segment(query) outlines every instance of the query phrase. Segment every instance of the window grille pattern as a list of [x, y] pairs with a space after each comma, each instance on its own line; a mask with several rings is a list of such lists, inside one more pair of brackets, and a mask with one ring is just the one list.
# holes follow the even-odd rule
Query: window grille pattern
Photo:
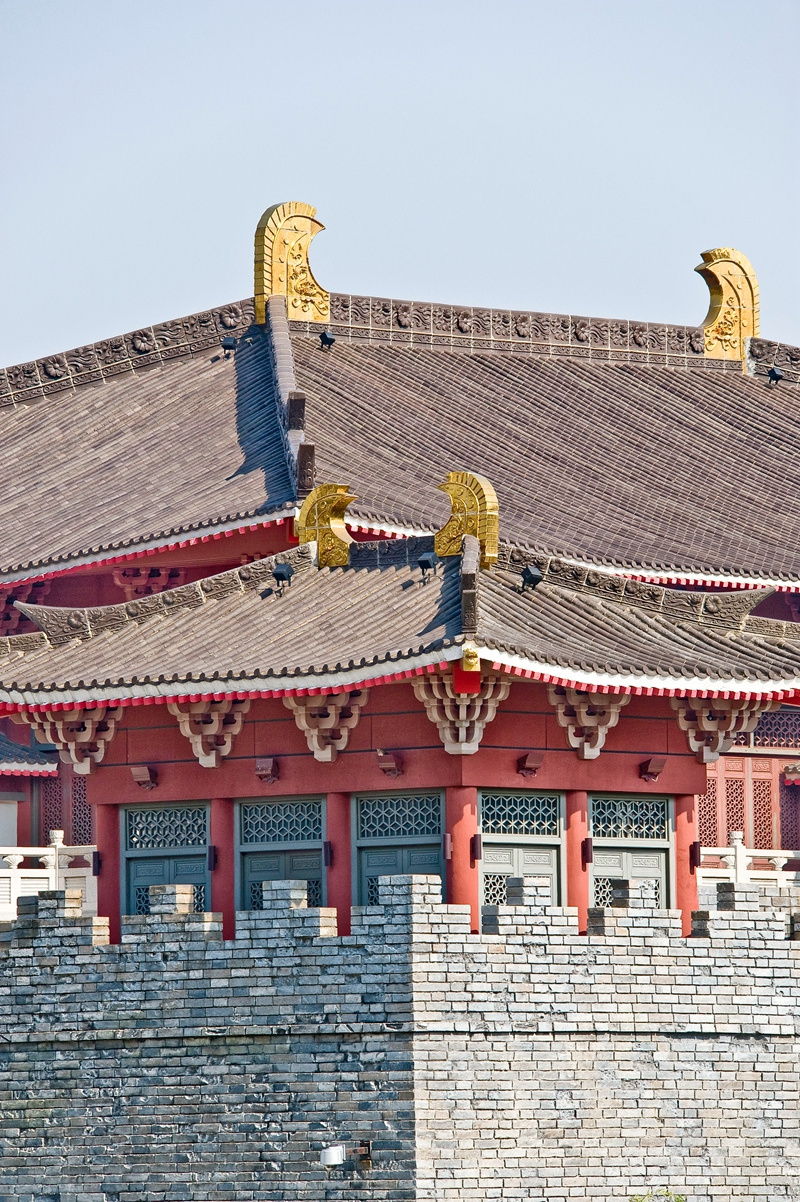
[[[322, 879], [312, 879], [307, 881], [307, 905], [312, 908], [322, 907]], [[250, 910], [263, 910], [263, 897], [262, 882], [252, 881], [250, 885]]]
[[360, 798], [358, 802], [358, 824], [359, 838], [364, 839], [423, 836], [439, 836], [441, 832], [441, 797], [437, 794], [417, 795], [389, 795]]
[[800, 710], [780, 710], [775, 712], [762, 714], [752, 736], [752, 746], [758, 748], [782, 748], [793, 749], [800, 748]]
[[506, 882], [507, 878], [505, 874], [485, 873], [483, 879], [484, 905], [503, 905], [507, 904], [507, 893]]
[[753, 784], [753, 848], [771, 848], [773, 844], [772, 821], [772, 781], [767, 779], [754, 779]]
[[800, 831], [798, 821], [798, 786], [781, 783], [780, 788], [780, 822], [781, 848], [797, 851], [800, 847]]
[[[149, 886], [136, 886], [134, 892], [134, 915], [150, 915], [150, 907]], [[205, 884], [195, 884], [193, 888], [194, 894], [194, 912], [199, 913], [205, 913]]]
[[201, 846], [206, 844], [207, 812], [205, 807], [175, 807], [175, 808], [131, 810], [126, 811], [127, 841], [128, 848], [134, 850], [175, 847]]
[[49, 831], [63, 829], [62, 812], [62, 781], [60, 773], [58, 777], [47, 777], [42, 780], [41, 837], [44, 844], [48, 843]]
[[718, 846], [717, 783], [716, 779], [708, 777], [706, 793], [698, 799], [698, 823], [701, 846], [711, 847]]
[[482, 829], [485, 834], [534, 835], [558, 835], [559, 795], [540, 795], [529, 793], [499, 793], [483, 793], [481, 799], [481, 815]]
[[241, 809], [242, 835], [243, 844], [266, 844], [290, 842], [318, 841], [322, 839], [322, 801], [279, 802], [243, 805]]
[[617, 797], [613, 798], [592, 798], [592, 833], [595, 838], [662, 839], [668, 838], [667, 821], [667, 804], [665, 799], [653, 799]]
[[731, 833], [735, 831], [745, 832], [745, 800], [744, 779], [728, 777], [725, 781], [726, 837], [726, 845], [731, 846]]
[[92, 811], [87, 801], [87, 789], [85, 777], [74, 776], [72, 782], [71, 794], [72, 808], [72, 827], [71, 840], [74, 845], [90, 845], [93, 841], [92, 818]]
[[375, 906], [379, 905], [379, 877], [369, 877], [366, 882], [367, 888], [367, 895], [366, 904], [369, 906]]

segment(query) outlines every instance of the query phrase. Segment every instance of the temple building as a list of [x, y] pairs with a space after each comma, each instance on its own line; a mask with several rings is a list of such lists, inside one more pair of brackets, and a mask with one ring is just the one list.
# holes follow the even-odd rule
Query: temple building
[[800, 767], [800, 593], [798, 425], [800, 350], [760, 338], [757, 277], [745, 256], [729, 247], [705, 252], [698, 268], [712, 295], [704, 324], [686, 327], [327, 293], [310, 272], [309, 243], [322, 227], [308, 204], [272, 206], [256, 228], [254, 297], [0, 371], [0, 452], [6, 465], [0, 553], [0, 843], [39, 846], [58, 828], [70, 844], [93, 845], [98, 906], [117, 938], [121, 915], [147, 912], [151, 884], [193, 884], [197, 909], [219, 911], [231, 936], [236, 912], [261, 906], [263, 880], [306, 880], [309, 905], [335, 906], [344, 932], [352, 905], [374, 905], [382, 874], [440, 874], [445, 899], [469, 906], [478, 931], [481, 905], [504, 901], [506, 877], [547, 876], [556, 901], [586, 911], [609, 901], [612, 879], [654, 878], [661, 903], [690, 913], [697, 905], [697, 872], [740, 832], [747, 849], [797, 852]]

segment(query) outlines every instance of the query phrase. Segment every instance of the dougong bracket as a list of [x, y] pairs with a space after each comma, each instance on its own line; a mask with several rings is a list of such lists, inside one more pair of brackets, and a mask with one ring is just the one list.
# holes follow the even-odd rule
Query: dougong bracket
[[621, 710], [630, 700], [629, 695], [595, 693], [562, 686], [548, 685], [548, 697], [555, 710], [558, 723], [565, 729], [569, 745], [577, 751], [579, 759], [588, 760], [597, 758], [603, 748], [608, 731], [617, 725]]
[[270, 295], [280, 294], [286, 298], [288, 320], [328, 321], [330, 312], [329, 293], [320, 287], [312, 274], [309, 262], [309, 246], [316, 234], [325, 228], [315, 217], [316, 209], [301, 202], [287, 202], [269, 207], [259, 221], [255, 235], [254, 278], [255, 322], [261, 324], [265, 323], [266, 301]]
[[318, 546], [317, 559], [318, 567], [347, 567], [349, 560], [349, 546], [354, 541], [345, 526], [344, 515], [346, 509], [355, 497], [345, 485], [321, 484], [312, 490], [306, 498], [294, 525], [295, 535], [301, 544], [316, 541]]
[[463, 536], [471, 535], [477, 538], [480, 544], [480, 568], [487, 568], [497, 561], [499, 550], [499, 509], [497, 496], [489, 480], [469, 472], [449, 472], [445, 482], [436, 487], [448, 494], [451, 500], [451, 516], [445, 525], [435, 536], [435, 552], [441, 557], [461, 554]]
[[717, 248], [702, 253], [702, 263], [694, 269], [705, 279], [710, 291], [710, 306], [703, 324], [706, 357], [717, 359], [746, 361], [747, 338], [759, 336], [759, 287], [753, 267], [745, 255], [732, 248]]
[[670, 703], [676, 713], [679, 726], [685, 732], [688, 747], [700, 764], [711, 764], [732, 747], [737, 734], [750, 732], [754, 730], [762, 713], [780, 708], [780, 701], [750, 699], [670, 697]]
[[187, 738], [200, 765], [209, 768], [219, 767], [223, 758], [230, 754], [235, 736], [240, 733], [244, 718], [250, 708], [250, 699], [229, 699], [194, 701], [169, 702], [167, 706], [170, 713], [177, 718], [181, 733]]
[[60, 758], [64, 763], [71, 764], [78, 775], [89, 775], [103, 760], [107, 749], [115, 734], [123, 709], [119, 706], [100, 706], [93, 708], [79, 708], [49, 712], [24, 712], [11, 714], [12, 720], [18, 724], [30, 725], [38, 742], [53, 744], [58, 748]]
[[339, 752], [346, 750], [351, 730], [357, 726], [361, 712], [368, 699], [368, 689], [362, 689], [347, 693], [339, 693], [322, 696], [284, 696], [283, 701], [286, 708], [292, 711], [298, 728], [305, 733], [308, 746], [316, 761], [329, 763], [335, 761]]
[[477, 753], [487, 724], [495, 717], [499, 705], [508, 695], [511, 683], [496, 676], [485, 676], [481, 682], [479, 692], [473, 695], [457, 693], [451, 676], [434, 673], [414, 678], [412, 684], [415, 696], [424, 705], [429, 719], [437, 726], [441, 740], [447, 752], [453, 755], [469, 755]]

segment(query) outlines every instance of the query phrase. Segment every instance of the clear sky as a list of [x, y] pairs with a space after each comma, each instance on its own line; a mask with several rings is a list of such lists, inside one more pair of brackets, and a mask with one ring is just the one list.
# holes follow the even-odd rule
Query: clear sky
[[692, 324], [705, 317], [708, 289], [693, 271], [704, 248], [733, 245], [749, 256], [760, 278], [763, 336], [800, 344], [800, 120], [800, 0], [302, 0], [236, 0], [0, 0], [0, 214], [0, 363], [11, 364], [252, 294], [252, 231], [267, 205], [292, 198], [313, 203], [326, 228], [311, 248], [315, 276], [329, 290]]

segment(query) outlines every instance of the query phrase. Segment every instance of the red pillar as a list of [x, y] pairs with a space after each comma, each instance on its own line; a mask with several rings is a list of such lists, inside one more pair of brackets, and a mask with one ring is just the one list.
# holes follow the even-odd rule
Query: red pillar
[[112, 943], [118, 943], [120, 939], [121, 884], [120, 879], [120, 811], [117, 806], [100, 804], [95, 807], [95, 819], [97, 847], [100, 857], [100, 871], [97, 879], [98, 895], [98, 915], [110, 918], [110, 939]]
[[350, 933], [350, 909], [352, 902], [351, 806], [349, 793], [336, 792], [327, 794], [326, 821], [326, 835], [332, 857], [327, 869], [327, 906], [336, 908], [338, 913], [338, 934], [345, 935]]
[[210, 803], [210, 845], [216, 849], [216, 864], [211, 873], [211, 909], [215, 912], [221, 912], [223, 917], [223, 939], [231, 939], [235, 937], [235, 912], [237, 907], [235, 893], [234, 826], [234, 802], [230, 799], [212, 799]]
[[697, 874], [691, 860], [691, 844], [698, 840], [697, 800], [694, 795], [676, 795], [675, 800], [675, 851], [676, 907], [682, 910], [683, 934], [689, 934], [691, 930], [691, 912], [698, 908]]
[[589, 835], [588, 818], [588, 796], [586, 792], [569, 790], [566, 794], [566, 848], [567, 870], [567, 906], [578, 907], [579, 929], [584, 934], [587, 926], [589, 899], [589, 866], [584, 863], [583, 844]]
[[470, 853], [475, 849], [471, 839], [478, 833], [477, 788], [460, 786], [446, 788], [445, 819], [445, 830], [451, 841], [451, 858], [446, 863], [446, 896], [449, 904], [470, 905], [472, 931], [480, 932], [480, 865]]

